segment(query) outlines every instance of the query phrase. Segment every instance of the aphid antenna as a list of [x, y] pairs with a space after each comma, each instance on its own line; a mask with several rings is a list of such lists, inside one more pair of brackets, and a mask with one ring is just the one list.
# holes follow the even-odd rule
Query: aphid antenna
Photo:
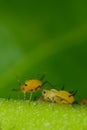
[[16, 78], [16, 79], [20, 87], [21, 84], [21, 81], [19, 79], [17, 75]]
[[42, 81], [43, 81], [43, 80], [45, 77], [45, 72], [40, 78], [39, 80]]
[[42, 85], [43, 86], [46, 84], [50, 84], [48, 85], [52, 88], [54, 88], [54, 84], [53, 86], [49, 81], [44, 81]]

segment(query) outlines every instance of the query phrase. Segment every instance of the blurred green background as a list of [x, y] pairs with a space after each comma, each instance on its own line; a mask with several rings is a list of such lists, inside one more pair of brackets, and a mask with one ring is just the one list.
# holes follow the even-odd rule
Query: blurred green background
[[87, 96], [87, 39], [87, 1], [85, 0], [61, 1], [53, 0], [55, 1], [46, 0], [42, 1], [38, 0], [37, 1], [33, 0], [17, 0], [13, 1], [9, 0], [1, 0], [0, 3], [0, 97], [8, 98], [9, 94], [12, 93], [12, 98], [17, 98], [17, 94], [11, 91], [11, 89], [19, 87], [16, 78], [17, 75], [23, 83], [26, 79], [35, 78], [39, 78], [45, 71], [46, 75], [45, 80], [49, 81], [53, 84], [57, 86], [57, 89], [60, 89], [63, 84], [66, 90], [79, 90], [75, 98], [79, 99]]

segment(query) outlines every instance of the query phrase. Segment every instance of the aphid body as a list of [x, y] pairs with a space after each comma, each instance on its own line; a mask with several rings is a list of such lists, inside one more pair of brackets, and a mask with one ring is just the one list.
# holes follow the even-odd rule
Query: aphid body
[[21, 91], [24, 93], [24, 99], [26, 99], [26, 93], [29, 92], [30, 92], [30, 101], [31, 99], [33, 91], [34, 92], [38, 90], [39, 90], [42, 85], [42, 81], [34, 79], [30, 80], [25, 81], [25, 83], [24, 84], [20, 84]]
[[46, 101], [50, 101], [55, 102], [59, 104], [72, 104], [75, 100], [72, 94], [67, 91], [62, 90], [60, 91], [59, 91], [55, 89], [50, 89], [52, 90], [43, 90], [42, 93], [43, 96]]
[[51, 84], [47, 81], [42, 82], [42, 81], [44, 77], [44, 74], [40, 79], [40, 80], [35, 79], [31, 79], [26, 81], [22, 84], [20, 81], [21, 80], [18, 80], [20, 88], [21, 89], [14, 89], [12, 90], [18, 92], [22, 91], [24, 94], [24, 99], [26, 99], [26, 93], [29, 92], [30, 92], [30, 99], [31, 101], [32, 94], [33, 92], [38, 91], [41, 87], [47, 83], [51, 86]]

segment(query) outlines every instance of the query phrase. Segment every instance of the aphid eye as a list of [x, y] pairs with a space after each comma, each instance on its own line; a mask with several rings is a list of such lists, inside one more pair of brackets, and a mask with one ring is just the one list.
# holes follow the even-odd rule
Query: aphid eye
[[27, 84], [24, 85], [27, 86]]
[[43, 91], [44, 95], [46, 92], [47, 91]]

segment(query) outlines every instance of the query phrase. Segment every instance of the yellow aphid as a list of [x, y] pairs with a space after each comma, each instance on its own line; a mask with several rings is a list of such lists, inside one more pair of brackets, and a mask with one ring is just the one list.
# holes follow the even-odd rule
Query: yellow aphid
[[21, 89], [12, 89], [15, 91], [19, 91], [17, 92], [22, 91], [24, 94], [24, 99], [26, 99], [26, 93], [29, 92], [30, 92], [30, 99], [31, 101], [32, 93], [39, 90], [43, 85], [47, 83], [50, 84], [48, 81], [42, 82], [42, 81], [44, 77], [44, 75], [39, 79], [41, 80], [33, 79], [32, 79], [25, 81], [22, 85], [19, 80], [18, 80], [20, 88]]
[[55, 102], [59, 104], [72, 104], [75, 100], [72, 94], [68, 92], [63, 90], [59, 91], [55, 89], [50, 89], [52, 90], [43, 90], [42, 93], [43, 96], [46, 101], [50, 101]]
[[83, 98], [80, 102], [81, 105], [83, 105], [87, 106], [87, 98]]
[[19, 84], [20, 88], [21, 89], [13, 89], [13, 91], [20, 92], [20, 91], [24, 93], [24, 99], [26, 99], [26, 93], [29, 92], [30, 92], [30, 99], [31, 101], [32, 93], [40, 89], [41, 87], [42, 86], [46, 83], [48, 82], [46, 82], [42, 83], [42, 81], [34, 79], [32, 79], [30, 80], [25, 81], [25, 83], [21, 84], [18, 79]]
[[32, 79], [33, 80], [29, 80], [25, 81], [25, 83], [20, 85], [21, 90], [24, 94], [24, 100], [26, 97], [26, 93], [29, 92], [30, 92], [31, 96], [30, 94], [30, 101], [31, 99], [32, 93], [35, 91], [39, 90], [42, 85], [42, 82], [38, 80]]

